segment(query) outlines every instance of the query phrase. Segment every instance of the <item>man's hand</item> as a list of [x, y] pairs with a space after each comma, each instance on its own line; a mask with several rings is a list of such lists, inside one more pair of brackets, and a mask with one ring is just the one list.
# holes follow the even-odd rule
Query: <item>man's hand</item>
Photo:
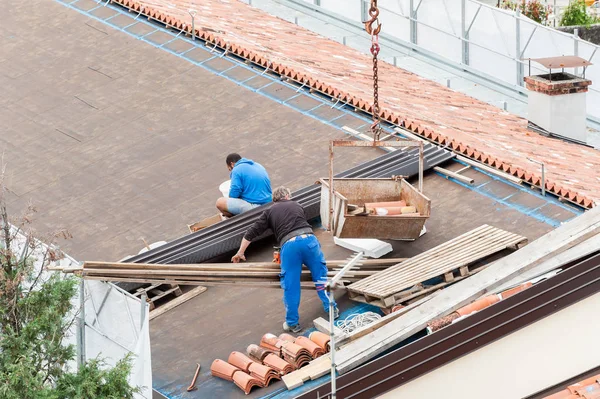
[[237, 254], [232, 257], [231, 261], [233, 262], [231, 263], [238, 263], [241, 261], [246, 261], [246, 259], [244, 253], [242, 253], [238, 252]]

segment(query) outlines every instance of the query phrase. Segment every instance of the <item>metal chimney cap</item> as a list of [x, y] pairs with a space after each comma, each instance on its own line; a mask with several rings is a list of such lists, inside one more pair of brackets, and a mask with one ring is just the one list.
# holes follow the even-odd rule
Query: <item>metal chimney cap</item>
[[528, 60], [536, 62], [548, 69], [567, 68], [587, 67], [594, 64], [585, 59], [577, 56], [556, 56], [558, 57], [536, 58], [529, 58]]

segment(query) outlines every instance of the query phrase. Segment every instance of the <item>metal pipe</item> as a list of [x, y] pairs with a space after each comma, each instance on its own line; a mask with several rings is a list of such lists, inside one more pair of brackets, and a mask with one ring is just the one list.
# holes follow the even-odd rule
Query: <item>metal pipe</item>
[[462, 60], [462, 64], [469, 65], [468, 48], [468, 42], [466, 41], [468, 34], [466, 27], [466, 0], [461, 0], [461, 38]]
[[[579, 38], [579, 30], [578, 28], [574, 28], [573, 38], [574, 40], [574, 56], [578, 56], [579, 54], [578, 50]], [[577, 75], [579, 74], [579, 68], [575, 68], [574, 70], [574, 74]]]
[[333, 184], [333, 175], [334, 177], [333, 168], [334, 147], [334, 143], [332, 139], [329, 146], [329, 182], [329, 214], [328, 227], [328, 231], [332, 231], [333, 227], [333, 197], [334, 193]]
[[331, 398], [336, 399], [336, 375], [335, 352], [335, 336], [334, 313], [334, 302], [333, 293], [331, 289], [332, 288], [329, 284], [327, 290], [329, 302], [329, 310], [330, 332], [330, 349], [331, 371], [330, 369], [331, 377]]
[[336, 350], [335, 345], [335, 334], [334, 311], [334, 298], [332, 290], [340, 279], [341, 279], [348, 270], [361, 261], [364, 255], [364, 252], [359, 252], [338, 272], [332, 278], [327, 284], [326, 288], [329, 301], [329, 313], [330, 335], [330, 349], [331, 371], [331, 399], [336, 399], [336, 371], [335, 354]]
[[192, 9], [189, 9], [188, 12], [192, 19], [192, 29], [191, 33], [192, 37], [192, 40], [195, 41], [195, 16], [197, 13], [197, 11]]
[[419, 140], [419, 182], [418, 186], [419, 192], [423, 193], [423, 182], [424, 162], [424, 149], [423, 142]]
[[542, 184], [541, 182], [542, 195], [545, 196], [545, 185], [546, 181], [545, 176], [545, 164], [542, 162], [530, 158], [526, 158], [530, 161], [537, 164], [541, 165], [542, 171], [542, 178], [541, 176]]
[[521, 49], [521, 37], [520, 39], [521, 32], [520, 19], [521, 13], [519, 8], [517, 8], [515, 14], [515, 32], [516, 38], [515, 42], [516, 46], [516, 53], [515, 51], [517, 74], [517, 84], [521, 87], [523, 84], [523, 66], [520, 61], [520, 56], [522, 52]]
[[147, 296], [145, 292], [143, 292], [140, 299], [141, 301], [140, 323], [140, 331], [143, 329], [145, 317], [145, 313], [147, 304]]
[[85, 283], [83, 279], [81, 279], [79, 287], [79, 294], [80, 310], [78, 321], [77, 347], [78, 351], [77, 362], [78, 369], [82, 367], [86, 363], [85, 348], [85, 287]]

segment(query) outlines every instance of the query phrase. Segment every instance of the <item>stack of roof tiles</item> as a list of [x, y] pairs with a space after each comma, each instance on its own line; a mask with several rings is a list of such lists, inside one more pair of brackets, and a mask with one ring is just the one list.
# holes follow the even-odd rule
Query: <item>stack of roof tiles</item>
[[[293, 365], [296, 370], [307, 364], [312, 360], [311, 352], [301, 346], [294, 343], [295, 338], [292, 337], [287, 334], [281, 334], [292, 338], [289, 340], [283, 340], [282, 349], [282, 355], [284, 359], [289, 363]], [[281, 335], [279, 339], [282, 339]]]
[[594, 376], [569, 386], [566, 388], [552, 395], [548, 396], [542, 399], [596, 399], [600, 398], [600, 374]]
[[[546, 190], [586, 207], [593, 207], [593, 200], [600, 198], [600, 151], [540, 135], [527, 129], [527, 121], [491, 105], [451, 90], [437, 83], [418, 76], [384, 62], [379, 63], [381, 118], [486, 164], [516, 176], [530, 184], [541, 185], [540, 167], [530, 159], [544, 161], [546, 168]], [[372, 61], [369, 56], [238, 1], [205, 0], [196, 6], [198, 13], [195, 17], [196, 35], [201, 39], [230, 53], [266, 68], [303, 86], [318, 91], [365, 112], [372, 113]], [[113, 0], [123, 6], [161, 22], [170, 27], [191, 33], [188, 0]]]
[[259, 345], [252, 344], [247, 347], [246, 351], [247, 355], [236, 351], [231, 352], [227, 362], [217, 358], [211, 366], [211, 375], [233, 382], [248, 395], [253, 387], [267, 387], [271, 381], [276, 380], [289, 373], [306, 365], [312, 360], [325, 354], [328, 350], [329, 339], [326, 334], [317, 332], [311, 334], [310, 338], [302, 337], [294, 337], [289, 334], [282, 334], [278, 337], [272, 334], [268, 333], [263, 336]]

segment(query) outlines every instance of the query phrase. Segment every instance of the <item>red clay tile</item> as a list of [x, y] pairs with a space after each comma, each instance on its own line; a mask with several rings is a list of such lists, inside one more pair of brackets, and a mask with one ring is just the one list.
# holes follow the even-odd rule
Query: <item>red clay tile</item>
[[505, 291], [500, 294], [503, 300], [518, 293], [534, 285], [530, 282], [528, 282], [520, 285], [511, 289]]
[[495, 303], [499, 302], [502, 299], [497, 295], [490, 295], [483, 298], [478, 299], [472, 303], [461, 308], [456, 311], [460, 316], [464, 316], [483, 309], [490, 306]]
[[211, 373], [213, 376], [221, 378], [229, 381], [233, 381], [233, 378], [236, 373], [242, 371], [238, 368], [220, 359], [213, 360], [211, 367]]
[[596, 399], [600, 398], [600, 373], [571, 385], [561, 391], [542, 399]]
[[244, 372], [240, 371], [233, 374], [233, 382], [248, 395], [253, 387], [263, 387], [261, 381], [250, 375]]
[[287, 374], [293, 371], [294, 367], [284, 360], [274, 354], [268, 354], [264, 360], [264, 364], [274, 369], [278, 372], [283, 375]]
[[285, 342], [281, 340], [276, 336], [270, 333], [266, 333], [261, 339], [260, 346], [267, 349], [277, 353], [280, 354], [281, 352], [281, 346]]
[[296, 344], [301, 346], [310, 352], [312, 358], [317, 358], [323, 355], [326, 352], [320, 346], [312, 341], [308, 338], [303, 336], [300, 336], [296, 338], [295, 342]]
[[330, 337], [328, 335], [318, 331], [314, 331], [309, 335], [309, 339], [321, 347], [325, 352], [329, 352], [330, 347], [329, 346]]
[[[269, 354], [276, 353], [266, 348], [264, 348], [254, 344], [252, 344], [247, 347], [247, 351], [246, 352], [248, 356], [257, 360], [262, 363], [265, 357]], [[280, 353], [280, 350], [278, 350], [277, 353]]]
[[580, 396], [576, 394], [572, 394], [568, 389], [564, 389], [552, 395], [548, 396], [542, 399], [580, 399]]
[[230, 353], [230, 355], [228, 359], [228, 363], [238, 368], [247, 373], [249, 372], [249, 368], [253, 361], [245, 355], [239, 352], [235, 351]]
[[294, 343], [293, 342], [285, 341], [282, 346], [282, 352], [288, 353], [292, 355], [293, 356], [298, 356], [303, 353], [308, 354], [309, 354], [309, 352], [301, 346]]
[[291, 335], [286, 333], [281, 333], [278, 338], [283, 341], [295, 342], [295, 340], [296, 338], [292, 336]]
[[572, 393], [574, 393], [584, 387], [590, 385], [597, 383], [600, 378], [600, 374], [598, 374], [576, 383], [567, 387]]
[[280, 379], [279, 373], [274, 369], [268, 366], [253, 362], [249, 368], [249, 373], [255, 378], [261, 381], [264, 386], [268, 386], [270, 382], [274, 379]]
[[282, 354], [283, 358], [295, 368], [298, 369], [312, 360], [312, 358], [309, 351], [301, 346], [291, 342], [285, 341], [282, 347]]
[[600, 384], [596, 383], [586, 385], [577, 390], [576, 393], [583, 398], [588, 399], [595, 399], [600, 397]]

